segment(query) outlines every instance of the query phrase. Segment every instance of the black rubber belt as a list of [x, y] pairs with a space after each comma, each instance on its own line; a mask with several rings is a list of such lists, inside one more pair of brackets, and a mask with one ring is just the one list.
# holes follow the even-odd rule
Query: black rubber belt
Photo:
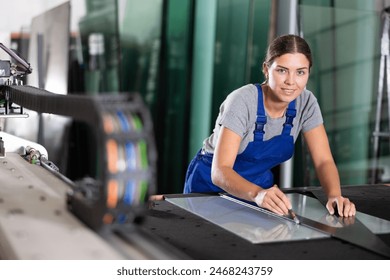
[[69, 116], [77, 120], [84, 121], [90, 124], [96, 125], [96, 122], [100, 120], [100, 111], [97, 102], [92, 97], [80, 95], [61, 95], [37, 88], [29, 86], [4, 86], [2, 91], [8, 95], [9, 100], [18, 105], [37, 112], [40, 113], [50, 113], [65, 116]]

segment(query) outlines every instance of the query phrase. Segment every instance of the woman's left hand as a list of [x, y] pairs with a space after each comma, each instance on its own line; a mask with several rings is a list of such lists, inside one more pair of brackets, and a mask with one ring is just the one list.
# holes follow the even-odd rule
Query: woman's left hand
[[337, 211], [339, 216], [344, 217], [348, 217], [355, 216], [356, 214], [356, 208], [354, 203], [352, 203], [349, 199], [342, 196], [339, 196], [335, 197], [329, 197], [327, 202], [326, 207], [331, 215], [335, 214], [336, 209]]

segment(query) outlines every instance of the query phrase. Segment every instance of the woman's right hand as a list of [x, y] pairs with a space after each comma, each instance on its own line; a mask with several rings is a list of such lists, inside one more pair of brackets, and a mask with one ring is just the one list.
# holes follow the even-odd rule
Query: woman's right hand
[[291, 209], [291, 203], [285, 194], [280, 190], [276, 184], [271, 187], [271, 188], [267, 189], [263, 189], [259, 191], [254, 200], [255, 203], [259, 206], [263, 208], [265, 208], [277, 214], [282, 215], [287, 215], [288, 213], [288, 209]]

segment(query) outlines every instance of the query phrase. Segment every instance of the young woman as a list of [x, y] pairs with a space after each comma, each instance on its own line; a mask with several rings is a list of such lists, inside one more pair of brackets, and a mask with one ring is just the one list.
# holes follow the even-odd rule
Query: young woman
[[328, 197], [327, 208], [330, 214], [334, 214], [336, 205], [340, 216], [350, 217], [356, 214], [355, 205], [346, 198], [342, 196], [338, 171], [332, 156], [320, 109], [315, 96], [306, 87], [312, 64], [311, 50], [306, 41], [301, 37], [294, 35], [285, 35], [277, 38], [269, 45], [265, 61], [263, 65], [263, 72], [266, 78], [261, 85], [246, 85], [230, 93], [221, 106], [213, 133], [204, 142], [202, 148], [191, 162], [188, 168], [185, 182], [184, 193], [199, 192], [226, 192], [243, 199], [254, 202], [261, 207], [268, 209], [280, 215], [286, 215], [291, 207], [291, 203], [284, 193], [274, 183], [271, 169], [292, 157], [294, 149], [294, 144], [301, 130], [313, 161], [318, 177], [323, 188]]

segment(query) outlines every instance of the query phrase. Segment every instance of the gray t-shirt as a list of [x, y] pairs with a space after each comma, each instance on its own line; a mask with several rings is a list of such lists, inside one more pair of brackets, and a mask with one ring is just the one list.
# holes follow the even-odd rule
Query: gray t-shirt
[[[218, 115], [213, 132], [209, 137], [204, 140], [203, 145], [203, 150], [209, 153], [214, 153], [214, 151], [220, 130], [222, 125], [228, 128], [242, 137], [238, 153], [243, 153], [249, 142], [253, 142], [255, 125], [257, 115], [258, 95], [257, 87], [252, 84], [248, 84], [230, 93], [220, 107], [219, 115]], [[296, 116], [293, 121], [293, 127], [291, 133], [294, 137], [295, 142], [300, 132], [301, 131], [306, 132], [318, 126], [323, 123], [322, 115], [316, 98], [313, 93], [305, 89], [296, 99]], [[285, 116], [278, 118], [270, 118], [266, 112], [267, 118], [267, 122], [264, 128], [264, 140], [268, 140], [277, 135], [281, 134], [285, 120]]]

